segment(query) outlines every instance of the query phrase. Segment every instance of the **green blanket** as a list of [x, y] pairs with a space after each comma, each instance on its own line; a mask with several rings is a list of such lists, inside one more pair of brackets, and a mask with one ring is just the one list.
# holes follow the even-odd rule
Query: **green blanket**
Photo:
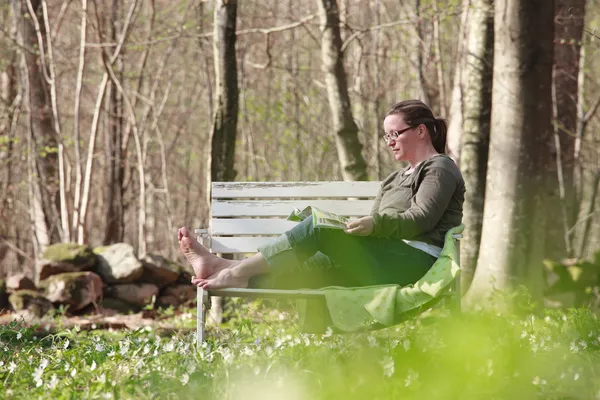
[[325, 295], [323, 300], [298, 300], [298, 306], [301, 331], [309, 333], [324, 333], [329, 326], [335, 332], [353, 332], [377, 329], [392, 326], [414, 316], [438, 302], [442, 298], [441, 294], [447, 289], [458, 276], [460, 271], [458, 251], [451, 235], [463, 232], [464, 224], [450, 230], [446, 233], [444, 246], [440, 256], [430, 269], [419, 281], [414, 284], [402, 287], [398, 285], [384, 285], [346, 288], [342, 287], [328, 287], [321, 289]]

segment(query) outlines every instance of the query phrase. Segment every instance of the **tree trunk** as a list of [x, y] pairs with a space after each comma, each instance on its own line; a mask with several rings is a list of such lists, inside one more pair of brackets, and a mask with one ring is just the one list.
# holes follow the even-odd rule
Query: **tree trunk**
[[[234, 167], [235, 145], [236, 140], [239, 103], [239, 94], [236, 55], [236, 28], [237, 0], [217, 0], [215, 5], [213, 46], [216, 90], [215, 107], [211, 137], [211, 152], [209, 162], [210, 179], [207, 179], [207, 196], [210, 197], [210, 186], [212, 181], [233, 181], [236, 174]], [[220, 323], [222, 319], [223, 302], [222, 298], [216, 298], [211, 311], [211, 320]]]
[[483, 217], [490, 130], [494, 34], [493, 27], [493, 9], [492, 0], [469, 0], [469, 16], [465, 22], [469, 26], [465, 44], [464, 59], [460, 60], [457, 68], [462, 68], [461, 81], [456, 82], [460, 95], [455, 100], [459, 102], [462, 113], [460, 120], [461, 126], [452, 125], [460, 131], [460, 146], [461, 150], [460, 165], [467, 189], [463, 211], [463, 222], [465, 226], [465, 239], [461, 241], [461, 277], [464, 289], [468, 288], [474, 274], [479, 250]]
[[567, 231], [575, 224], [578, 209], [577, 205], [578, 201], [575, 182], [575, 148], [578, 114], [577, 110], [578, 102], [578, 81], [585, 8], [585, 0], [555, 0], [555, 12], [553, 92], [555, 126], [554, 130], [555, 134], [556, 168], [555, 168], [558, 184], [548, 200], [553, 207], [553, 213], [561, 218], [555, 218], [548, 227], [548, 248], [547, 256], [551, 258], [558, 258], [572, 255], [572, 242], [565, 236]]
[[[110, 115], [105, 144], [107, 165], [107, 170], [106, 211], [107, 220], [104, 237], [104, 244], [123, 242], [125, 229], [124, 214], [124, 185], [127, 149], [124, 145], [123, 137], [124, 125], [124, 106], [122, 97], [114, 84], [109, 83], [108, 90], [110, 95], [106, 96], [107, 108]], [[107, 25], [110, 32], [109, 42], [117, 42], [120, 34], [120, 24], [121, 12], [118, 0], [113, 0], [110, 20]], [[123, 75], [123, 55], [119, 54], [114, 65], [115, 73], [122, 82]], [[104, 52], [102, 56], [109, 59], [108, 53]]]
[[233, 181], [236, 174], [234, 167], [235, 144], [237, 131], [239, 96], [236, 55], [236, 24], [237, 0], [218, 0], [215, 5], [214, 20], [214, 39], [213, 43], [216, 90], [215, 108], [211, 136], [210, 172], [212, 181]]
[[[60, 241], [59, 230], [59, 201], [58, 190], [59, 186], [58, 167], [58, 136], [54, 126], [49, 88], [45, 76], [48, 72], [45, 68], [45, 60], [42, 60], [47, 33], [42, 20], [41, 0], [21, 0], [19, 13], [22, 17], [22, 28], [21, 32], [23, 44], [30, 49], [38, 49], [35, 53], [21, 49], [25, 62], [23, 72], [28, 83], [27, 103], [29, 111], [30, 127], [30, 134], [34, 153], [32, 160], [36, 176], [31, 176], [32, 191], [33, 195], [31, 209], [33, 213], [35, 242], [37, 250], [42, 252], [48, 244]], [[28, 11], [28, 2], [35, 15]]]
[[321, 42], [322, 58], [329, 103], [332, 117], [332, 126], [335, 133], [337, 151], [344, 180], [354, 181], [367, 179], [367, 169], [365, 160], [362, 154], [362, 145], [359, 140], [358, 133], [358, 128], [353, 118], [351, 105], [347, 85], [347, 80], [343, 62], [343, 55], [341, 51], [341, 42], [339, 22], [339, 13], [336, 0], [317, 0], [319, 11], [322, 35]]
[[[2, 169], [0, 175], [0, 239], [5, 239], [16, 235], [17, 228], [11, 222], [10, 216], [14, 214], [15, 210], [14, 194], [16, 190], [13, 184], [13, 164], [17, 159], [14, 153], [14, 147], [16, 139], [14, 126], [17, 120], [17, 114], [19, 107], [20, 99], [18, 91], [17, 68], [17, 55], [16, 46], [5, 53], [7, 57], [5, 69], [0, 72], [0, 137], [4, 137], [6, 141], [0, 144], [0, 165]], [[10, 18], [8, 11], [0, 18], [8, 23], [9, 17], [12, 21], [10, 31], [10, 37], [17, 37], [17, 26], [15, 18]], [[9, 252], [9, 248], [3, 240], [0, 244], [0, 265]]]
[[525, 284], [535, 300], [541, 298], [542, 280], [542, 260], [544, 248], [545, 222], [548, 217], [544, 201], [549, 186], [554, 182], [548, 167], [552, 163], [551, 146], [553, 135], [551, 121], [552, 109], [551, 98], [553, 47], [553, 1], [543, 0], [495, 0], [495, 32], [492, 123], [483, 226], [480, 250], [476, 270], [469, 297], [493, 293], [492, 288], [503, 290]]

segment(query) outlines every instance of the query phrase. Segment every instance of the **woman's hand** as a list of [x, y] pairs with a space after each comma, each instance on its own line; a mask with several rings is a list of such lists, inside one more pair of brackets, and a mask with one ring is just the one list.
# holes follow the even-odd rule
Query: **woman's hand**
[[365, 236], [369, 235], [373, 232], [374, 226], [374, 220], [372, 216], [366, 216], [355, 220], [350, 221], [346, 223], [346, 229], [344, 229], [344, 232], [354, 235]]

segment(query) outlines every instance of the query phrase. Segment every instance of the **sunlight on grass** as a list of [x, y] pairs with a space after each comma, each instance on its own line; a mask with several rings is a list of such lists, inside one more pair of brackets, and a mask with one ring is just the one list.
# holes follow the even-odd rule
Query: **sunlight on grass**
[[0, 328], [0, 380], [5, 398], [204, 398], [227, 399], [342, 399], [375, 398], [438, 399], [493, 398], [526, 399], [600, 398], [599, 368], [600, 329], [596, 315], [586, 310], [550, 311], [540, 315], [496, 315], [482, 312], [451, 316], [440, 310], [418, 319], [379, 332], [347, 335], [317, 335], [301, 334], [296, 331], [293, 312], [281, 312], [255, 304], [239, 303], [226, 328], [211, 331], [210, 340], [197, 350], [193, 332], [162, 335], [146, 328], [131, 332], [84, 331], [72, 329], [49, 335], [16, 323]]

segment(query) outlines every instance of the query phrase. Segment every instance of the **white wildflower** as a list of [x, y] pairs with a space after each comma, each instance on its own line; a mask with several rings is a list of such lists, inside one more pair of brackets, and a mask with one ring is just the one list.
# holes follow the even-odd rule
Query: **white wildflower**
[[130, 343], [128, 342], [119, 342], [120, 346], [120, 350], [119, 353], [124, 356], [125, 355], [126, 355], [129, 350], [130, 346]]
[[324, 332], [323, 337], [331, 337], [333, 333], [333, 332], [332, 328], [329, 326], [328, 326], [325, 333]]
[[573, 379], [575, 381], [577, 381], [579, 378], [580, 377], [579, 373], [575, 373]]
[[5, 363], [3, 362], [5, 361], [0, 360], [0, 367], [3, 367]]
[[96, 360], [94, 360], [91, 365], [90, 370], [93, 371], [96, 369], [97, 365], [95, 361]]
[[149, 344], [146, 344], [143, 349], [143, 355], [147, 355], [150, 351], [151, 348], [150, 348]]
[[71, 377], [74, 378], [76, 376], [77, 372], [78, 371], [74, 368], [73, 368], [70, 373]]
[[405, 385], [406, 387], [410, 386], [418, 380], [419, 376], [418, 372], [415, 371], [409, 368], [407, 376], [405, 379]]
[[105, 384], [106, 382], [106, 376], [104, 373], [100, 375], [97, 379], [98, 382], [102, 384]]
[[587, 348], [587, 344], [584, 340], [580, 340], [579, 342], [579, 346], [584, 350]]
[[102, 398], [107, 399], [112, 399], [113, 397], [112, 393], [110, 392], [106, 392], [102, 394]]
[[188, 383], [189, 379], [189, 375], [186, 373], [185, 373], [181, 376], [180, 380], [183, 385], [186, 385]]
[[389, 356], [385, 356], [381, 364], [383, 368], [383, 372], [385, 376], [389, 378], [390, 377], [394, 374], [395, 368], [395, 364], [393, 358]]
[[370, 347], [376, 347], [377, 345], [377, 340], [372, 336], [368, 336], [367, 339]]
[[49, 389], [53, 389], [57, 387], [59, 381], [58, 380], [56, 374], [53, 374], [51, 377], [50, 381], [47, 385], [47, 386]]
[[104, 350], [104, 346], [102, 344], [98, 343], [96, 343], [95, 347], [95, 351], [99, 352], [103, 352]]
[[66, 339], [66, 340], [63, 345], [63, 348], [66, 349], [67, 349], [70, 343], [69, 339]]
[[20, 332], [18, 332], [16, 337], [18, 341], [19, 340], [22, 338], [22, 333]]
[[532, 384], [535, 385], [539, 385], [541, 381], [541, 378], [539, 376], [535, 376], [532, 380]]
[[579, 351], [579, 348], [575, 342], [571, 342], [570, 347], [571, 352], [576, 353], [580, 352]]
[[172, 352], [174, 350], [175, 346], [174, 342], [172, 341], [170, 341], [163, 346], [163, 350], [166, 352]]
[[15, 370], [17, 366], [13, 361], [11, 361], [8, 367], [9, 373], [13, 373]]
[[66, 362], [64, 367], [64, 371], [67, 372], [70, 368], [70, 364], [67, 362]]
[[43, 368], [39, 368], [39, 367], [35, 369], [32, 375], [33, 378], [36, 385], [36, 387], [38, 387], [42, 386], [43, 382], [41, 378], [43, 374], [44, 370]]
[[117, 354], [113, 351], [115, 350], [111, 350], [107, 355], [109, 357], [113, 357]]
[[49, 361], [46, 359], [42, 359], [40, 363], [40, 367], [43, 371], [49, 364]]
[[405, 339], [402, 343], [402, 345], [405, 351], [407, 352], [409, 351], [411, 347], [411, 343], [409, 339]]

